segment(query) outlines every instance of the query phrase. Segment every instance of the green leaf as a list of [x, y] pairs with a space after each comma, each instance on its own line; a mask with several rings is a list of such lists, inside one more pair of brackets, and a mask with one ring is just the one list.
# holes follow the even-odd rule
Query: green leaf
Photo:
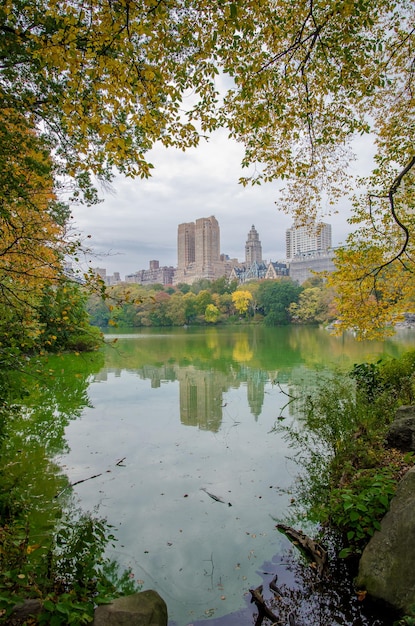
[[346, 558], [352, 554], [353, 550], [349, 547], [346, 548], [343, 548], [339, 553], [339, 558]]

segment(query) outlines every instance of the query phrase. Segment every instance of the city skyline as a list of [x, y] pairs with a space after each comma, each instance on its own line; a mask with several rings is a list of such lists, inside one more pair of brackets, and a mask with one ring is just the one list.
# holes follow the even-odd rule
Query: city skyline
[[[73, 228], [86, 236], [91, 235], [86, 244], [93, 248], [96, 254], [86, 256], [84, 265], [106, 267], [110, 274], [118, 270], [123, 276], [147, 267], [151, 259], [158, 259], [161, 266], [177, 266], [177, 224], [192, 221], [199, 215], [215, 215], [221, 227], [221, 253], [243, 260], [247, 232], [254, 223], [261, 239], [263, 259], [285, 259], [285, 231], [292, 225], [293, 217], [277, 210], [275, 203], [278, 199], [279, 183], [243, 188], [238, 182], [240, 176], [249, 173], [239, 166], [244, 151], [241, 145], [229, 140], [225, 131], [215, 133], [210, 140], [185, 153], [158, 147], [152, 151], [151, 159], [155, 166], [153, 176], [147, 180], [133, 180], [117, 175], [113, 183], [113, 192], [101, 190], [102, 203], [91, 207], [73, 206]], [[347, 223], [350, 202], [345, 198], [339, 206], [340, 214], [325, 216], [323, 206], [321, 219], [332, 223], [334, 248], [344, 242], [351, 228]], [[361, 147], [361, 156], [364, 161], [368, 152]]]
[[119, 272], [108, 273], [106, 268], [94, 267], [93, 269], [109, 286], [123, 281], [147, 285], [158, 283], [164, 285], [192, 284], [201, 279], [215, 280], [223, 276], [241, 283], [257, 278], [265, 278], [272, 279], [278, 276], [289, 275], [300, 284], [306, 280], [312, 271], [334, 271], [331, 232], [331, 224], [321, 222], [317, 223], [310, 221], [307, 227], [303, 225], [294, 223], [286, 231], [286, 257], [284, 261], [262, 258], [262, 247], [259, 235], [254, 224], [247, 234], [245, 246], [245, 259], [232, 258], [220, 252], [220, 226], [215, 216], [197, 218], [194, 222], [181, 223], [177, 227], [177, 266], [160, 266], [159, 260], [150, 260], [147, 269], [140, 269], [121, 278]]

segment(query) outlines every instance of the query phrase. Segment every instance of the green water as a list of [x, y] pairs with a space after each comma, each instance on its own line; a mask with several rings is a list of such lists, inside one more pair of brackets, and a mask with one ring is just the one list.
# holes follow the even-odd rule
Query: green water
[[[258, 586], [287, 546], [287, 540], [275, 530], [276, 520], [284, 520], [290, 512], [289, 487], [298, 471], [293, 452], [281, 435], [273, 430], [278, 419], [295, 420], [295, 401], [288, 402], [329, 368], [349, 368], [355, 363], [388, 355], [395, 356], [415, 346], [415, 333], [406, 331], [385, 342], [361, 343], [348, 336], [336, 338], [317, 328], [230, 327], [226, 328], [154, 330], [107, 334], [107, 344], [101, 355], [53, 357], [47, 363], [51, 376], [49, 388], [33, 394], [33, 411], [44, 412], [44, 421], [38, 416], [35, 429], [55, 463], [64, 472], [60, 479], [76, 483], [72, 491], [77, 504], [87, 511], [96, 508], [116, 529], [117, 545], [108, 552], [123, 566], [130, 568], [141, 586], [156, 589], [167, 602], [170, 622], [182, 626], [201, 620], [214, 620], [247, 607], [248, 589]], [[54, 477], [53, 488], [59, 492], [59, 475]]]

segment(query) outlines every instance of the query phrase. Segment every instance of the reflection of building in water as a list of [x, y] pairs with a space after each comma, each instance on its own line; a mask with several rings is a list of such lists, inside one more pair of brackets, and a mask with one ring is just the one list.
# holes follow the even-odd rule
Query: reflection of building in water
[[223, 374], [208, 370], [197, 370], [193, 368], [182, 368], [177, 371], [180, 387], [180, 419], [183, 424], [188, 425], [197, 426], [202, 429], [217, 432], [220, 427], [222, 419], [223, 391], [223, 385], [226, 381], [223, 376]]
[[259, 415], [261, 414], [264, 401], [265, 385], [268, 380], [267, 372], [260, 370], [252, 370], [248, 372], [247, 381], [247, 397], [251, 412], [254, 416], [256, 422]]
[[103, 368], [103, 369], [96, 374], [95, 373], [94, 378], [93, 377], [94, 382], [106, 382], [108, 379], [108, 374], [111, 373], [116, 377], [120, 377], [122, 372], [122, 368]]
[[264, 403], [266, 385], [279, 386], [281, 393], [286, 394], [285, 414], [296, 414], [303, 401], [303, 388], [313, 382], [309, 378], [317, 374], [312, 374], [301, 365], [291, 371], [267, 371], [250, 367], [243, 363], [235, 364], [225, 372], [208, 369], [198, 369], [194, 366], [182, 367], [175, 363], [166, 363], [159, 365], [145, 365], [132, 371], [119, 368], [104, 368], [93, 377], [95, 382], [105, 381], [111, 376], [122, 376], [124, 372], [134, 372], [141, 379], [150, 381], [151, 387], [156, 390], [164, 383], [179, 381], [180, 419], [182, 424], [218, 432], [222, 424], [224, 401], [224, 394], [231, 388], [238, 389], [246, 386], [248, 406], [256, 421], [261, 414]]
[[249, 367], [242, 365], [237, 378], [242, 382], [246, 382], [247, 388], [247, 399], [252, 415], [254, 415], [256, 422], [259, 415], [261, 414], [264, 401], [265, 387], [266, 384], [269, 380], [269, 376], [267, 372], [263, 370], [249, 368]]
[[173, 366], [169, 364], [165, 364], [160, 367], [153, 366], [148, 365], [144, 366], [141, 370], [137, 370], [140, 372], [140, 376], [144, 379], [151, 379], [151, 388], [159, 388], [162, 382], [169, 381], [176, 381], [176, 375], [175, 370]]

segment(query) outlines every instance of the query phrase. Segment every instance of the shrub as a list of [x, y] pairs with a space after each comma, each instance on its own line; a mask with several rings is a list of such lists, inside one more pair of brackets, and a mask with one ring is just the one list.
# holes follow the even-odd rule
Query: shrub
[[51, 545], [30, 544], [29, 524], [21, 523], [6, 527], [0, 528], [1, 552], [0, 599], [6, 618], [11, 614], [13, 606], [20, 600], [30, 597], [37, 597], [41, 602], [42, 610], [37, 623], [55, 626], [61, 626], [69, 624], [85, 624], [93, 621], [94, 609], [97, 604], [108, 602], [121, 594], [135, 592], [138, 588], [130, 571], [119, 575], [117, 565], [103, 556], [108, 543], [115, 540], [111, 527], [105, 519], [101, 519], [90, 513], [81, 513], [77, 512], [63, 518], [55, 531]]

